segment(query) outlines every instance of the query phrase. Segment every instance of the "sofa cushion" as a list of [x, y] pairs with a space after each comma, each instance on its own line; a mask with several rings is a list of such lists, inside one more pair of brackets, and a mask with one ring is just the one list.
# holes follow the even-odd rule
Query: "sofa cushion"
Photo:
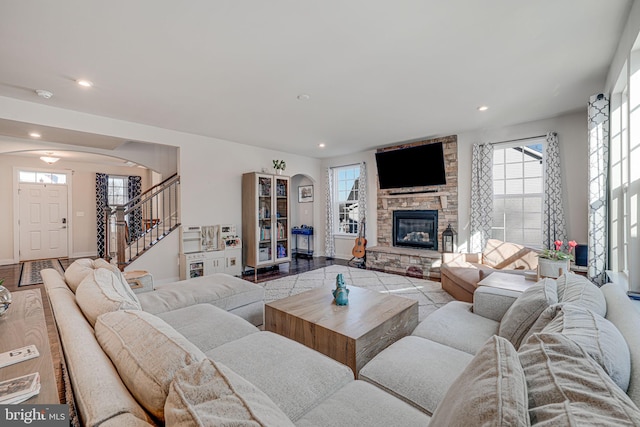
[[522, 294], [510, 307], [502, 318], [498, 333], [502, 337], [507, 338], [517, 349], [520, 345], [521, 341], [542, 312], [549, 306], [557, 303], [557, 291], [556, 280], [546, 278], [526, 289]]
[[177, 371], [192, 363], [205, 360], [207, 356], [165, 322], [157, 317], [142, 311], [126, 311], [107, 312], [99, 317], [95, 326], [96, 337], [102, 348], [112, 361], [126, 386], [134, 397], [155, 417], [160, 420], [164, 420], [164, 406], [171, 382]]
[[220, 346], [207, 352], [207, 356], [216, 361], [221, 362], [266, 393], [283, 411], [294, 422], [307, 412], [345, 385], [353, 380], [353, 373], [350, 368], [301, 344], [270, 332], [258, 332]]
[[251, 426], [292, 426], [294, 425], [269, 397], [252, 384], [222, 364], [208, 359], [200, 362], [191, 364], [176, 372], [170, 386], [164, 409], [166, 426], [200, 426], [204, 425]]
[[602, 292], [598, 287], [583, 276], [575, 274], [568, 274], [560, 276], [556, 281], [558, 296], [558, 302], [567, 303], [584, 307], [603, 317], [606, 315], [607, 307], [606, 300]]
[[474, 355], [487, 339], [498, 332], [499, 322], [473, 314], [471, 304], [458, 301], [453, 301], [438, 309], [425, 318], [414, 330], [412, 335], [422, 337], [457, 349]]
[[[626, 392], [629, 384], [631, 360], [628, 345], [619, 330], [608, 320], [588, 309], [570, 304], [557, 304], [547, 308], [532, 327], [529, 335], [540, 332], [551, 333], [560, 333], [568, 337], [583, 348], [607, 373], [622, 390]], [[527, 341], [525, 337], [523, 344]]]
[[230, 275], [221, 273], [156, 286], [154, 292], [141, 293], [138, 297], [143, 310], [155, 314], [203, 303], [212, 304], [224, 310], [229, 311], [252, 303], [264, 301], [264, 287]]
[[527, 383], [529, 400], [529, 413], [532, 425], [547, 426], [576, 425], [640, 425], [640, 411], [631, 400], [611, 379], [607, 374], [580, 346], [564, 335], [555, 333], [533, 334], [519, 351], [519, 358], [524, 371]]
[[98, 258], [94, 260], [86, 258], [78, 259], [68, 266], [64, 274], [65, 280], [69, 288], [75, 293], [79, 285], [85, 277], [92, 273], [96, 269], [101, 268], [105, 268], [111, 271], [118, 276], [119, 280], [126, 282], [122, 273], [119, 269], [102, 258]]
[[242, 318], [209, 304], [197, 304], [193, 306], [158, 314], [157, 316], [166, 322], [198, 348], [204, 352], [226, 343], [259, 331], [259, 329]]
[[414, 427], [426, 427], [429, 423], [429, 416], [422, 412], [410, 406], [401, 400], [364, 381], [352, 381], [318, 405], [296, 422], [297, 427], [333, 426], [338, 427], [348, 426], [387, 427], [391, 426]]
[[111, 271], [107, 269], [100, 268], [94, 270], [82, 280], [76, 291], [76, 302], [80, 307], [88, 321], [94, 326], [98, 317], [104, 313], [125, 309], [140, 310], [141, 308], [131, 289], [128, 285], [123, 285], [117, 276]]
[[472, 355], [445, 345], [415, 336], [409, 336], [401, 339], [385, 349], [376, 356], [360, 370], [358, 378], [371, 383], [403, 400], [428, 414], [432, 414], [450, 386], [458, 376], [473, 359]]
[[505, 242], [495, 239], [489, 239], [482, 253], [482, 260], [485, 265], [498, 269], [521, 269], [532, 270], [537, 268], [537, 253], [531, 249], [524, 246], [509, 242]]
[[607, 305], [607, 314], [606, 318], [614, 324], [624, 337], [628, 345], [631, 359], [631, 372], [629, 386], [627, 392], [636, 405], [640, 407], [640, 326], [640, 313], [632, 303], [628, 297], [625, 290], [619, 285], [613, 283], [609, 283], [604, 285], [600, 288], [606, 297]]
[[431, 425], [440, 426], [529, 426], [527, 390], [525, 376], [515, 349], [509, 341], [494, 335], [485, 343], [472, 360], [449, 388], [431, 419]]

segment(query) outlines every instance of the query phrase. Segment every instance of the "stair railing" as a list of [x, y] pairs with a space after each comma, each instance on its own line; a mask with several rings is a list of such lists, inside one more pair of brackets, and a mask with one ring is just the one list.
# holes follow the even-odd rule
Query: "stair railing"
[[125, 204], [111, 206], [107, 211], [105, 221], [106, 221], [105, 246], [108, 260], [115, 259], [119, 269], [122, 270], [134, 260], [148, 250], [180, 225], [179, 204], [180, 191], [179, 191], [180, 177], [176, 174], [131, 200]]

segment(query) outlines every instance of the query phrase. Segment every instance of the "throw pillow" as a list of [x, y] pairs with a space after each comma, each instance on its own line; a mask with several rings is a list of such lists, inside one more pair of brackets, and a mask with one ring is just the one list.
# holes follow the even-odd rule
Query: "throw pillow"
[[169, 325], [158, 317], [142, 311], [126, 311], [106, 312], [97, 319], [95, 330], [97, 340], [116, 368], [125, 385], [140, 404], [159, 420], [164, 420], [164, 406], [169, 390], [170, 385], [176, 372], [192, 363], [205, 360], [207, 356]]
[[567, 274], [559, 277], [556, 281], [558, 290], [558, 302], [569, 303], [574, 305], [578, 305], [591, 310], [599, 315], [605, 317], [607, 310], [607, 303], [602, 291], [585, 277], [577, 274]]
[[[626, 341], [618, 329], [608, 320], [588, 309], [571, 304], [556, 304], [546, 309], [540, 316], [530, 330], [530, 335], [541, 332], [562, 334], [581, 346], [605, 371], [620, 388], [626, 392], [628, 388], [631, 374], [631, 363], [630, 352]], [[527, 341], [526, 337], [523, 342]]]
[[524, 374], [515, 349], [508, 340], [494, 335], [485, 343], [472, 360], [449, 388], [431, 418], [430, 425], [439, 426], [463, 426], [467, 425], [480, 426], [529, 426], [528, 403], [526, 384]]
[[169, 393], [164, 407], [166, 426], [196, 426], [209, 425], [232, 426], [293, 426], [292, 422], [268, 396], [252, 384], [221, 363], [209, 359], [187, 366], [176, 373], [170, 387]]
[[517, 349], [520, 346], [521, 342], [529, 330], [544, 310], [551, 305], [557, 303], [557, 291], [556, 280], [545, 278], [525, 290], [508, 309], [501, 321], [498, 333], [501, 337], [507, 338]]
[[640, 411], [631, 400], [611, 379], [607, 374], [580, 346], [564, 335], [556, 333], [541, 333], [532, 335], [519, 351], [519, 356], [526, 379], [529, 397], [529, 412], [532, 425], [543, 426], [586, 425], [640, 425]]
[[78, 287], [84, 278], [93, 273], [93, 260], [86, 258], [82, 259], [79, 259], [75, 261], [65, 270], [64, 275], [65, 280], [69, 288], [75, 293]]
[[96, 320], [101, 314], [113, 311], [128, 309], [137, 310], [142, 310], [137, 298], [132, 298], [133, 293], [128, 285], [123, 285], [119, 278], [109, 270], [100, 268], [95, 270], [81, 282], [76, 291], [76, 302], [91, 325], [95, 326]]

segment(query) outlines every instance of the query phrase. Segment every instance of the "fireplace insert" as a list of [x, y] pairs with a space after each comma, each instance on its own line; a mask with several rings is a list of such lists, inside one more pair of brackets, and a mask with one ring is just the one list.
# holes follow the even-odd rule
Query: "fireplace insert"
[[423, 249], [438, 250], [438, 210], [412, 210], [408, 211], [393, 211], [393, 245], [398, 246], [419, 248]]

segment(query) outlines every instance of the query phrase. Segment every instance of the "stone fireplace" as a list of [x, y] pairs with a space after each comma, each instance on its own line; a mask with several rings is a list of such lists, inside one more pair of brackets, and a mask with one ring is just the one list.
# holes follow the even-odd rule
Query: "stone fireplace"
[[[440, 278], [441, 255], [439, 250], [442, 233], [449, 223], [457, 230], [458, 220], [458, 200], [457, 135], [416, 142], [399, 146], [398, 148], [438, 142], [442, 142], [445, 165], [446, 185], [377, 190], [377, 246], [366, 247], [366, 268], [424, 278]], [[399, 236], [398, 230], [394, 231], [397, 218], [424, 211], [435, 212], [433, 231], [415, 227], [427, 227], [413, 218], [405, 218], [405, 236]], [[428, 244], [424, 244], [425, 234], [429, 234]], [[399, 238], [408, 244], [398, 243]], [[427, 160], [424, 167], [429, 167]]]
[[393, 246], [437, 250], [438, 248], [438, 242], [436, 238], [438, 235], [438, 210], [397, 210], [393, 212]]

